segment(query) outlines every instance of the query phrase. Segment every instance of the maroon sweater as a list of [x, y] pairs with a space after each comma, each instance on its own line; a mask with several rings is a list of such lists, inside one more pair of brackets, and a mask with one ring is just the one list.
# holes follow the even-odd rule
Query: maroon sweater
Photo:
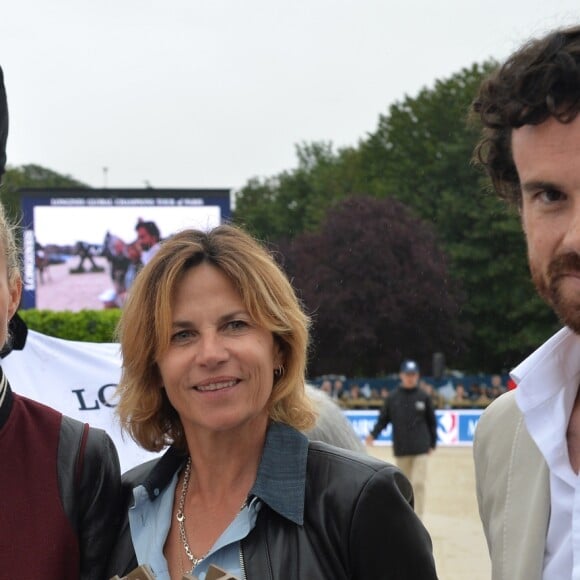
[[80, 567], [79, 544], [74, 530], [64, 511], [60, 496], [57, 471], [57, 454], [62, 416], [59, 412], [26, 398], [13, 394], [9, 390], [0, 411], [0, 578], [15, 580], [78, 580]]

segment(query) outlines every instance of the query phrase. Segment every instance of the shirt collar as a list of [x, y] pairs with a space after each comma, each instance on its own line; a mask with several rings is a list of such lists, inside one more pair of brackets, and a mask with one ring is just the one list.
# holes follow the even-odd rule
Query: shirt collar
[[258, 497], [272, 509], [284, 517], [299, 525], [303, 525], [304, 517], [304, 502], [306, 482], [306, 473], [308, 449], [308, 440], [306, 436], [289, 426], [279, 423], [272, 423], [268, 430], [255, 484], [252, 488], [250, 494]]
[[[308, 447], [308, 438], [293, 428], [281, 423], [272, 423], [268, 429], [255, 483], [250, 491], [250, 496], [256, 496], [279, 514], [297, 524], [302, 526], [304, 519], [304, 504]], [[143, 481], [136, 483], [144, 486], [151, 501], [155, 500], [170, 482], [174, 474], [185, 461], [186, 455], [171, 446], [156, 464]]]
[[26, 324], [17, 313], [12, 318], [9, 323], [8, 329], [10, 338], [0, 350], [0, 358], [3, 358], [9, 355], [12, 351], [17, 350], [21, 351], [24, 347], [27, 339], [28, 329]]
[[551, 472], [551, 478], [556, 476], [574, 485], [577, 477], [571, 470], [566, 441], [567, 428], [574, 404], [580, 377], [580, 337], [565, 327], [551, 338], [513, 371], [512, 376], [518, 384], [515, 394], [516, 402], [523, 415], [527, 431], [542, 454]]
[[511, 376], [517, 384], [516, 395], [516, 400], [523, 413], [540, 406], [556, 395], [564, 388], [569, 389], [571, 384], [577, 387], [580, 376], [580, 337], [566, 326], [553, 336], [512, 371]]
[[153, 468], [147, 473], [145, 478], [137, 482], [135, 486], [143, 485], [146, 490], [150, 500], [154, 501], [169, 484], [175, 473], [179, 469], [188, 456], [182, 451], [170, 446], [159, 460], [152, 460], [155, 462]]

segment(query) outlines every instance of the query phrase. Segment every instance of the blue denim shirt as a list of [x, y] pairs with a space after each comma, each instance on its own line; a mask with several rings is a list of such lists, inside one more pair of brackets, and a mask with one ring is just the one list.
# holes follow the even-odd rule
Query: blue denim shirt
[[[250, 492], [248, 505], [240, 512], [218, 539], [206, 557], [193, 571], [200, 580], [204, 580], [210, 564], [214, 564], [240, 578], [242, 574], [240, 558], [240, 541], [248, 535], [255, 525], [262, 502], [281, 515], [299, 525], [303, 522], [306, 469], [308, 441], [305, 436], [292, 428], [280, 423], [272, 423], [268, 430], [256, 480]], [[149, 564], [158, 580], [169, 580], [170, 576], [163, 550], [171, 523], [175, 491], [182, 464], [169, 483], [163, 490], [156, 490], [152, 498], [143, 484], [133, 489], [134, 504], [129, 511], [129, 520], [133, 544], [139, 564]]]

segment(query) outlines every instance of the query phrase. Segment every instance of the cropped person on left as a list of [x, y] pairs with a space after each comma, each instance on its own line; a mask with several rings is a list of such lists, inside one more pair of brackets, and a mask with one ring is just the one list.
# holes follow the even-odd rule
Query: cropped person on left
[[236, 576], [250, 580], [366, 580], [384, 578], [403, 580], [436, 579], [430, 536], [414, 512], [412, 488], [398, 468], [368, 456], [309, 440], [298, 431], [313, 427], [315, 417], [304, 389], [309, 323], [286, 276], [265, 249], [242, 230], [224, 224], [208, 233], [188, 229], [168, 239], [137, 277], [122, 314], [119, 331], [123, 358], [118, 410], [122, 424], [145, 449], [156, 450], [170, 446], [162, 457], [137, 467], [124, 476], [125, 520], [113, 555], [110, 574], [124, 575], [142, 563], [150, 565], [158, 580], [179, 580], [188, 572], [203, 580], [211, 563]]
[[[53, 409], [13, 392], [7, 376], [0, 369], [0, 578], [8, 580], [103, 580], [118, 521], [121, 485], [119, 462], [113, 442], [105, 432], [65, 416]], [[0, 205], [0, 353], [3, 358], [10, 353], [13, 345], [8, 324], [14, 317], [20, 301], [22, 283], [15, 228], [6, 218], [4, 208]], [[2, 72], [0, 68], [0, 178], [4, 170], [8, 118]]]

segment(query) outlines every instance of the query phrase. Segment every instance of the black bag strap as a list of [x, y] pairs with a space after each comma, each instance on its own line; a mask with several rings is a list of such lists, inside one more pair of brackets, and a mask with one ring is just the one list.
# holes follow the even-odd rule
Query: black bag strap
[[89, 425], [63, 415], [61, 425], [58, 450], [58, 481], [61, 498], [65, 512], [74, 529], [78, 532], [78, 526], [77, 521], [85, 453], [89, 432]]

